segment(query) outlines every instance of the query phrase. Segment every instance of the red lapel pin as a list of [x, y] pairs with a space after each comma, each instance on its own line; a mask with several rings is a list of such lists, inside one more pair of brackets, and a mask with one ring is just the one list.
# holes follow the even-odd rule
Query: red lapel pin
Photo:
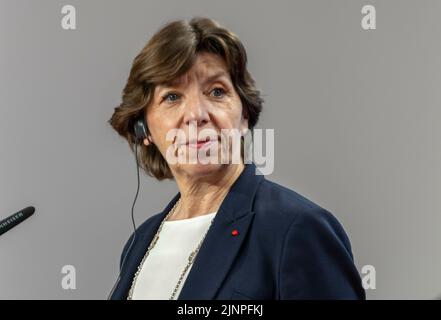
[[231, 234], [234, 236], [240, 235], [239, 234], [239, 233], [237, 229], [234, 229]]

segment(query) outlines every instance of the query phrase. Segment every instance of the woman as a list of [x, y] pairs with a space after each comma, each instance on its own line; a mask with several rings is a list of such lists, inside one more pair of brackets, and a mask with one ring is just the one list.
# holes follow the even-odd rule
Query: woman
[[[111, 299], [364, 299], [365, 295], [359, 275], [354, 265], [349, 240], [341, 226], [331, 213], [293, 191], [272, 182], [259, 175], [253, 163], [244, 163], [244, 137], [257, 123], [263, 102], [252, 78], [246, 68], [247, 58], [245, 50], [237, 36], [212, 20], [204, 18], [193, 18], [190, 22], [176, 21], [169, 23], [156, 33], [136, 57], [123, 93], [122, 104], [117, 107], [109, 122], [120, 135], [126, 138], [132, 151], [140, 148], [138, 155], [143, 171], [159, 180], [174, 179], [180, 191], [162, 211], [146, 220], [129, 239], [121, 255], [121, 275]], [[233, 161], [234, 139], [225, 141], [224, 131], [238, 132], [241, 149], [240, 161]], [[195, 138], [194, 131], [210, 130], [212, 135]], [[197, 154], [196, 161], [190, 161], [190, 154]], [[210, 161], [200, 155], [210, 156]]]

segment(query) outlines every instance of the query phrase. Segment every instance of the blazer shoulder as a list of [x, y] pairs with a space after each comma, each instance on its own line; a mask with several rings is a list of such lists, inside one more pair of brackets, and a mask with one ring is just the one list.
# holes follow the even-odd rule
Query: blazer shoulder
[[262, 209], [267, 209], [266, 211], [271, 212], [271, 214], [277, 214], [282, 215], [287, 219], [291, 221], [299, 215], [305, 214], [309, 212], [319, 212], [323, 211], [322, 214], [331, 215], [327, 210], [311, 200], [295, 191], [277, 183], [269, 180], [265, 178], [262, 182], [256, 194], [255, 207]]
[[278, 231], [269, 234], [278, 234], [278, 240], [281, 245], [276, 258], [278, 262], [278, 277], [279, 299], [364, 299], [365, 295], [358, 272], [354, 264], [350, 241], [343, 227], [334, 215], [329, 211], [293, 190], [271, 181], [265, 179], [257, 193], [254, 206], [259, 230], [267, 230], [271, 228]]
[[259, 211], [259, 214], [263, 220], [275, 222], [279, 220], [278, 229], [287, 231], [290, 226], [294, 225], [298, 228], [311, 231], [311, 233], [326, 233], [333, 234], [348, 250], [352, 257], [352, 252], [349, 239], [342, 225], [334, 215], [328, 210], [304, 196], [295, 191], [270, 180], [264, 179], [256, 195], [255, 206], [255, 211]]

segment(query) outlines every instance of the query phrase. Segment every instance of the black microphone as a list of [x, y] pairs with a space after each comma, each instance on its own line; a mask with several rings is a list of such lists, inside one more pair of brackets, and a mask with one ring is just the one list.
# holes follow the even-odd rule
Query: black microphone
[[35, 208], [31, 206], [30, 206], [26, 208], [25, 208], [18, 212], [0, 221], [0, 235], [1, 235], [8, 231], [28, 218], [35, 213]]

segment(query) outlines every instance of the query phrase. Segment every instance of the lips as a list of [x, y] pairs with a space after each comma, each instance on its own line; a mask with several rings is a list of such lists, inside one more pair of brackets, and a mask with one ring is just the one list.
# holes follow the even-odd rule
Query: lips
[[200, 148], [213, 142], [216, 142], [218, 139], [210, 137], [205, 138], [207, 139], [190, 140], [184, 144], [190, 147], [195, 147], [199, 149]]

